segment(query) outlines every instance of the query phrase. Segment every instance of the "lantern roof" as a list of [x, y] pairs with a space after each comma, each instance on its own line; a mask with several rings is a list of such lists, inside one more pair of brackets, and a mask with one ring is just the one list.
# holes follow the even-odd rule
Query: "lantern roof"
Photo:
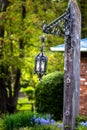
[[[84, 38], [80, 40], [80, 51], [83, 52], [87, 52], [87, 38]], [[62, 44], [54, 47], [50, 47], [50, 50], [53, 51], [64, 52], [65, 50], [65, 44]]]

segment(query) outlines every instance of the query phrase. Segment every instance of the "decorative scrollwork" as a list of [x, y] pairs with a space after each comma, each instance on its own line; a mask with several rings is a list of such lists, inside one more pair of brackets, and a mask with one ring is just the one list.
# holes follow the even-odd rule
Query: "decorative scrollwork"
[[43, 21], [43, 32], [47, 34], [50, 34], [62, 36], [69, 35], [70, 21], [70, 11], [68, 7], [66, 11], [66, 12], [61, 16], [53, 21], [47, 25], [45, 21]]

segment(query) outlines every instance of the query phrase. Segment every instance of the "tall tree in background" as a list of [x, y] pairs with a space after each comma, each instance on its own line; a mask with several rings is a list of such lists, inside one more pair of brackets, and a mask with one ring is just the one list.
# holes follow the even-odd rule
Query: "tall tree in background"
[[[15, 112], [17, 103], [18, 95], [20, 87], [21, 68], [17, 67], [14, 66], [16, 65], [11, 64], [7, 61], [8, 59], [3, 63], [3, 60], [5, 56], [4, 52], [5, 54], [6, 52], [6, 47], [5, 49], [6, 44], [5, 40], [6, 36], [6, 34], [9, 39], [12, 34], [13, 33], [11, 29], [9, 29], [8, 30], [10, 31], [6, 31], [6, 27], [4, 27], [4, 24], [1, 24], [0, 29], [0, 58], [2, 59], [0, 63], [0, 111], [1, 113], [6, 112], [13, 113]], [[21, 30], [23, 27], [23, 21], [26, 15], [26, 10], [25, 3], [24, 5], [25, 0], [22, 0], [21, 3], [21, 27], [22, 25]], [[11, 38], [9, 41], [9, 44], [7, 46], [7, 51], [10, 52], [6, 54], [12, 57], [14, 50], [14, 48], [13, 43]], [[1, 8], [2, 14], [6, 16], [5, 17], [3, 16], [0, 18], [4, 17], [5, 20], [7, 20], [6, 17], [7, 13], [6, 15], [6, 9], [8, 5], [9, 2], [5, 0], [6, 1], [3, 1]], [[20, 38], [19, 41], [19, 50], [21, 50], [19, 54], [19, 58], [23, 57], [22, 51], [24, 48], [24, 43], [22, 38]], [[10, 28], [12, 23], [11, 19], [8, 20], [10, 24], [8, 25], [9, 27]], [[2, 18], [1, 20], [3, 20]]]
[[[13, 73], [14, 71], [13, 75], [15, 75], [14, 81], [14, 85], [13, 89], [14, 87], [13, 92], [14, 92], [12, 96], [11, 98], [10, 96], [10, 102], [11, 100], [10, 104], [12, 104], [9, 106], [9, 110], [10, 108], [12, 113], [13, 112], [17, 109], [16, 108], [17, 102], [20, 88], [20, 83], [21, 73], [21, 69], [22, 68], [18, 67], [15, 69], [13, 66], [12, 71]], [[21, 0], [21, 24], [20, 22], [21, 28], [20, 26], [21, 32], [23, 30], [24, 22], [24, 20], [26, 16], [26, 9], [25, 4], [26, 0]], [[24, 45], [24, 41], [22, 37], [20, 37], [19, 40], [19, 50], [20, 48], [19, 58], [23, 58], [24, 54], [23, 56]], [[11, 105], [14, 107], [11, 108]]]
[[4, 17], [4, 13], [6, 12], [6, 9], [9, 3], [8, 0], [3, 0], [0, 4], [0, 11], [2, 14], [0, 18], [0, 24], [1, 22], [0, 27], [0, 60], [1, 58], [0, 67], [0, 111], [2, 112], [6, 112], [7, 108], [6, 106], [7, 104], [7, 100], [6, 96], [7, 98], [6, 85], [6, 81], [5, 83], [6, 77], [4, 76], [8, 75], [8, 71], [7, 66], [4, 65], [2, 61], [3, 57], [3, 51], [4, 45], [4, 41], [3, 41], [5, 29], [3, 24], [2, 21]]

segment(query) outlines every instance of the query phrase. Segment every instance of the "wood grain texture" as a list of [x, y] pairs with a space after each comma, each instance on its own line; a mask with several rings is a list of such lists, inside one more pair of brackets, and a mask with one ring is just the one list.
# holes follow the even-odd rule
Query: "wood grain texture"
[[75, 126], [75, 119], [76, 117], [79, 113], [79, 104], [80, 82], [80, 43], [81, 27], [81, 16], [79, 8], [77, 4], [76, 0], [70, 0], [68, 6], [70, 12], [69, 21], [70, 27], [66, 29], [66, 32], [69, 32], [64, 34], [69, 34], [65, 36], [65, 57], [64, 74], [64, 99], [63, 116], [63, 130], [74, 130]]

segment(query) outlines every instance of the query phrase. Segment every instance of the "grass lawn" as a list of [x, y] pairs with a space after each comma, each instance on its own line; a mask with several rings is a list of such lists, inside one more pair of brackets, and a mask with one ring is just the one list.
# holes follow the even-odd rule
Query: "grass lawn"
[[34, 106], [34, 101], [33, 100], [29, 101], [27, 97], [23, 97], [22, 99], [22, 97], [18, 99], [17, 109], [18, 111], [22, 111], [29, 110], [29, 111], [35, 108], [33, 108]]

